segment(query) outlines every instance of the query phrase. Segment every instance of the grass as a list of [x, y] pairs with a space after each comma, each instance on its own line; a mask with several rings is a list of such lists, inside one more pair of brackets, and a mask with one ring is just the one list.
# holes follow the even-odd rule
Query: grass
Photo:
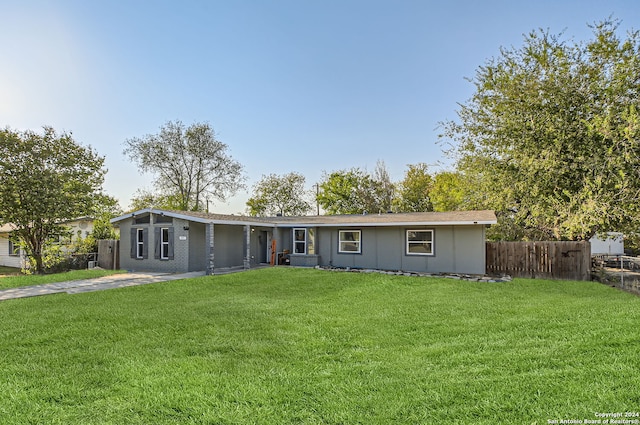
[[545, 424], [554, 419], [597, 419], [593, 412], [626, 412], [640, 409], [640, 338], [637, 327], [640, 316], [640, 298], [596, 283], [514, 279], [511, 283], [473, 283], [440, 279], [276, 268], [75, 295], [57, 295], [0, 302], [0, 422], [8, 424], [449, 424]]
[[0, 266], [0, 277], [1, 277], [5, 275], [15, 275], [20, 273], [22, 271], [18, 268], [11, 267], [5, 266]]
[[46, 284], [74, 280], [94, 278], [105, 276], [117, 273], [125, 273], [121, 270], [86, 269], [84, 270], [75, 270], [61, 273], [38, 275], [24, 275], [24, 274], [5, 276], [0, 276], [0, 290], [25, 286]]

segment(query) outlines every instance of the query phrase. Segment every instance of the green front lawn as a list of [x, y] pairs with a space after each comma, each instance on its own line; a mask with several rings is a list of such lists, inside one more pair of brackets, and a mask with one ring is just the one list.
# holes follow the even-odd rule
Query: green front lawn
[[597, 419], [594, 412], [623, 412], [640, 410], [640, 299], [597, 283], [518, 280], [508, 283], [473, 283], [442, 279], [276, 268], [75, 295], [57, 295], [0, 302], [0, 423], [129, 424], [545, 424], [550, 420]]
[[84, 270], [75, 270], [67, 272], [41, 275], [14, 275], [2, 277], [0, 279], [0, 290], [25, 286], [45, 284], [52, 283], [75, 280], [95, 278], [118, 273], [123, 273], [126, 271], [120, 270], [86, 269]]

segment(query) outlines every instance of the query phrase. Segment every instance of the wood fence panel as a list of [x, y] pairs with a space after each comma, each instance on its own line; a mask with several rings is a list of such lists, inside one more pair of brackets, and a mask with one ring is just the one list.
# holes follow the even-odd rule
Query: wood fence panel
[[486, 247], [486, 273], [491, 274], [506, 274], [517, 277], [579, 280], [591, 280], [590, 242], [562, 241], [558, 242], [544, 241], [535, 242], [487, 242]]
[[98, 240], [98, 265], [102, 268], [106, 269], [113, 270], [119, 269], [119, 240]]

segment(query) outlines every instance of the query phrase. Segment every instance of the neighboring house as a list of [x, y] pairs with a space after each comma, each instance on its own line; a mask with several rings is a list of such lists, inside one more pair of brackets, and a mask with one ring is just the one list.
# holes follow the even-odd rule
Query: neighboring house
[[617, 232], [608, 232], [605, 233], [594, 235], [589, 241], [591, 245], [591, 255], [624, 255], [624, 237], [623, 233]]
[[[6, 224], [0, 227], [0, 265], [4, 266], [21, 268], [26, 266], [26, 258], [24, 252], [10, 236], [15, 227], [11, 224]], [[69, 232], [69, 236], [64, 236], [60, 238], [59, 243], [65, 246], [77, 241], [79, 237], [86, 238], [93, 230], [93, 218], [89, 217], [81, 217], [76, 219], [60, 223], [68, 228]]]
[[0, 266], [5, 266], [9, 267], [22, 268], [25, 264], [24, 252], [20, 249], [11, 237], [11, 233], [14, 229], [14, 226], [10, 224], [6, 224], [0, 227]]
[[60, 239], [60, 243], [64, 245], [69, 245], [74, 242], [76, 242], [81, 238], [85, 238], [90, 235], [93, 231], [93, 224], [94, 218], [86, 216], [88, 217], [82, 217], [60, 223], [62, 225], [68, 228], [68, 236], [62, 236]]
[[286, 257], [293, 266], [324, 266], [445, 273], [485, 274], [485, 228], [497, 222], [494, 211], [472, 211], [327, 216], [275, 217], [266, 218], [151, 209], [144, 209], [115, 218], [111, 222], [120, 228], [120, 264], [122, 268], [131, 270], [169, 272], [205, 271], [210, 274], [219, 269], [236, 268], [246, 269]]

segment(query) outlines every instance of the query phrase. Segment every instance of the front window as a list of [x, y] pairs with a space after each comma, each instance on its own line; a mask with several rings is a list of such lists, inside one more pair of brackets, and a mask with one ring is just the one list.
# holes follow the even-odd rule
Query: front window
[[293, 245], [294, 243], [293, 252], [296, 254], [306, 254], [307, 252], [306, 248], [307, 244], [307, 229], [303, 228], [295, 228], [294, 231], [294, 238]]
[[16, 246], [14, 242], [10, 239], [9, 238], [8, 245], [8, 252], [9, 256], [19, 256], [19, 250], [20, 250], [19, 246]]
[[161, 231], [161, 259], [169, 259], [169, 229], [167, 228], [162, 228]]
[[144, 246], [145, 242], [144, 237], [144, 229], [140, 228], [136, 230], [136, 256], [140, 259], [144, 257]]
[[361, 253], [361, 230], [339, 230], [339, 246], [338, 251], [341, 253]]
[[433, 255], [433, 230], [406, 230], [406, 255]]

